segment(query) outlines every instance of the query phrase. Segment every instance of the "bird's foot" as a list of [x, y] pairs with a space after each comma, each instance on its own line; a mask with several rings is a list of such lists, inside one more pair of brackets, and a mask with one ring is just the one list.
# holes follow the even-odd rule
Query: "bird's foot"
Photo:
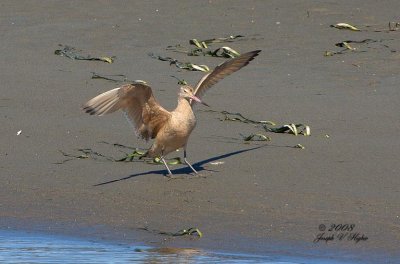
[[187, 179], [202, 178], [207, 178], [207, 175], [200, 173], [196, 172], [198, 173], [191, 173], [183, 175], [178, 176], [172, 175], [174, 174], [169, 174], [165, 175], [166, 179], [167, 177], [169, 182], [169, 180], [183, 179]]
[[175, 176], [172, 174], [166, 174], [165, 177], [168, 178], [168, 181], [178, 179], [184, 179], [187, 177], [181, 176]]

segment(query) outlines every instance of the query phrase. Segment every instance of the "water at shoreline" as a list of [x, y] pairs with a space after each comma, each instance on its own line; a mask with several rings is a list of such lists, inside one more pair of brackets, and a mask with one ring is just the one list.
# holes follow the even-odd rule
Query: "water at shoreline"
[[99, 241], [92, 241], [79, 238], [30, 232], [5, 230], [0, 230], [0, 263], [93, 263], [97, 264], [106, 263], [133, 263], [137, 262], [144, 263], [267, 263], [271, 264], [279, 263], [283, 264], [308, 263], [342, 263], [342, 262], [331, 260], [321, 260], [281, 256], [264, 256], [228, 253], [212, 252], [198, 249], [168, 248], [153, 248], [141, 246], [137, 246]]

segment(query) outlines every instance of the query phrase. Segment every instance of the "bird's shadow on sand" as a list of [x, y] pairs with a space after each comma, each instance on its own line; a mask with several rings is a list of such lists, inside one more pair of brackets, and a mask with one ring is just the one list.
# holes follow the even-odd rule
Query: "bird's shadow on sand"
[[[203, 160], [193, 164], [192, 165], [198, 172], [205, 171], [211, 171], [203, 167], [203, 165], [214, 161], [229, 157], [235, 155], [254, 150], [267, 146], [268, 145], [263, 145], [251, 148], [236, 151], [212, 157], [208, 159]], [[155, 170], [139, 173], [134, 174], [121, 178], [104, 182], [93, 185], [94, 186], [99, 186], [113, 183], [125, 180], [127, 180], [134, 177], [152, 174], [166, 175], [166, 169], [161, 169], [163, 170]], [[193, 171], [192, 170], [186, 166], [186, 167], [179, 168], [171, 170], [171, 171], [174, 175], [185, 174], [189, 174]]]

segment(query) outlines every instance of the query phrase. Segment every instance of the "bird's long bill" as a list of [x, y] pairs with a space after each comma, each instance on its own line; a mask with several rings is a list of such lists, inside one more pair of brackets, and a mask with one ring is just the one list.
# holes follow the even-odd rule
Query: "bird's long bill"
[[192, 94], [191, 99], [192, 99], [197, 102], [209, 107], [211, 107], [209, 105], [198, 98], [197, 96], [193, 95]]

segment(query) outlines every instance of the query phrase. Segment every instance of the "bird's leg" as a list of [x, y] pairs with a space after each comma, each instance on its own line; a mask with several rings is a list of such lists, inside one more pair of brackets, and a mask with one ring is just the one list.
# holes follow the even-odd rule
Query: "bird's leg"
[[184, 151], [184, 161], [192, 170], [195, 174], [199, 174], [198, 173], [192, 166], [188, 161], [186, 157], [187, 157], [186, 148], [185, 146]]
[[173, 175], [170, 170], [163, 156], [161, 154], [160, 158], [164, 164], [168, 172], [167, 178], [168, 177], [172, 177]]

